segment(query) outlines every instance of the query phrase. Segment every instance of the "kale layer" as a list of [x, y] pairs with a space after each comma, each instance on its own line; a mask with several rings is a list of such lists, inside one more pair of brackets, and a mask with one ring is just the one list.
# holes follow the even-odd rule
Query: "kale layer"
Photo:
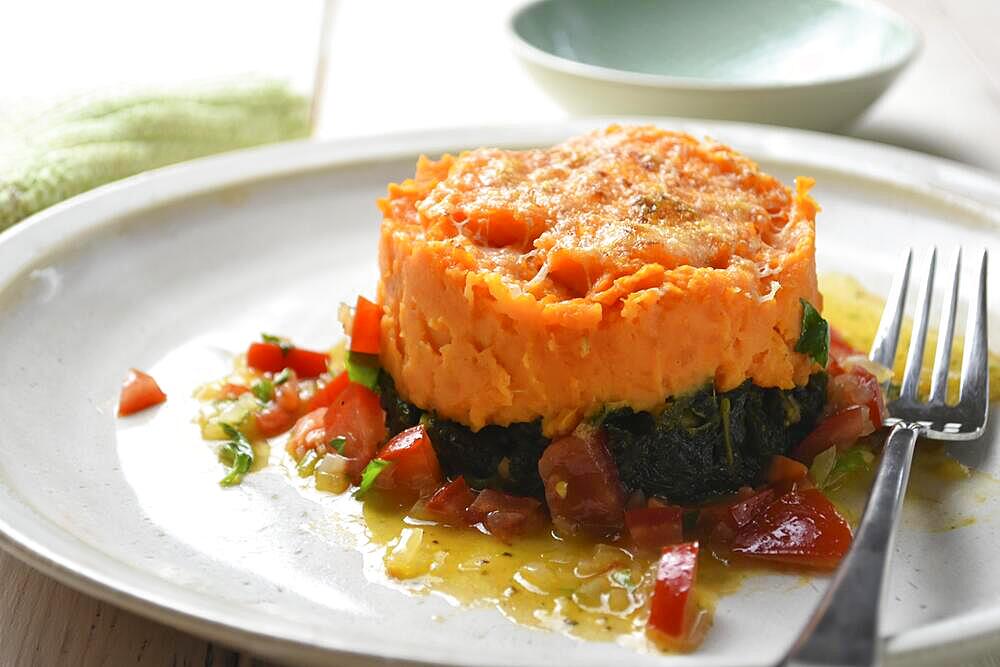
[[[812, 375], [807, 385], [791, 390], [759, 387], [748, 382], [729, 392], [716, 392], [711, 385], [686, 396], [667, 400], [662, 409], [654, 413], [621, 408], [607, 411], [599, 418], [625, 487], [674, 502], [688, 503], [735, 491], [741, 486], [755, 484], [773, 454], [785, 454], [814, 428], [825, 402], [827, 377], [823, 372]], [[511, 493], [541, 497], [543, 489], [537, 462], [550, 441], [542, 435], [540, 421], [517, 423], [505, 427], [490, 425], [476, 432], [459, 423], [434, 416], [400, 397], [389, 374], [380, 373], [379, 388], [391, 435], [423, 422], [445, 472], [450, 476], [463, 474], [472, 486], [497, 488]]]

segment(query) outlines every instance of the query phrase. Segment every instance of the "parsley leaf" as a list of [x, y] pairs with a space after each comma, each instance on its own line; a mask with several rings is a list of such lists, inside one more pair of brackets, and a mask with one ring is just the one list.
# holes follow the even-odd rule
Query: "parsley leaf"
[[364, 354], [355, 352], [348, 352], [345, 364], [350, 381], [364, 386], [374, 391], [377, 387], [380, 367], [377, 355]]
[[346, 443], [346, 438], [341, 436], [332, 438], [328, 443], [328, 446], [333, 449], [337, 451], [339, 454], [343, 454]]
[[358, 489], [354, 494], [354, 498], [361, 498], [370, 490], [376, 479], [392, 462], [376, 458], [371, 460], [362, 472], [362, 478]]
[[283, 354], [287, 355], [287, 354], [294, 346], [287, 340], [281, 337], [266, 333], [261, 333], [262, 342], [274, 344], [279, 346]]
[[245, 436], [230, 424], [222, 423], [221, 427], [230, 440], [223, 445], [222, 454], [232, 460], [228, 473], [219, 483], [223, 486], [231, 486], [239, 484], [254, 462], [254, 452], [252, 446]]
[[803, 309], [800, 336], [794, 351], [806, 354], [825, 368], [828, 363], [830, 336], [828, 323], [810, 303], [804, 299], [800, 299]]
[[274, 386], [272, 382], [266, 378], [262, 378], [252, 385], [251, 390], [255, 397], [265, 404], [273, 398], [274, 392]]

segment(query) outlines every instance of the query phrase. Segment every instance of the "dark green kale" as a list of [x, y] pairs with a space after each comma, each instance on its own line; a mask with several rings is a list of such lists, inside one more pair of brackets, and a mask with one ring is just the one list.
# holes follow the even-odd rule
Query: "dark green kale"
[[826, 376], [822, 373], [813, 376], [807, 386], [790, 391], [760, 388], [748, 382], [730, 392], [718, 393], [710, 386], [692, 394], [669, 401], [658, 415], [624, 408], [609, 413], [602, 422], [611, 451], [618, 464], [620, 476], [626, 487], [682, 503], [696, 502], [713, 496], [732, 492], [745, 485], [752, 485], [759, 480], [763, 468], [774, 454], [784, 454], [815, 425], [825, 397]]
[[[620, 477], [627, 488], [681, 503], [694, 502], [758, 483], [762, 470], [774, 454], [785, 454], [813, 428], [825, 402], [827, 376], [823, 372], [812, 375], [807, 385], [790, 391], [760, 388], [748, 382], [729, 392], [718, 393], [710, 386], [686, 396], [667, 401], [663, 410], [653, 414], [624, 408], [602, 412], [598, 420], [607, 435], [609, 447], [619, 467]], [[383, 372], [379, 380], [380, 397], [391, 435], [424, 422], [443, 469], [448, 476], [464, 475], [471, 486], [496, 488], [511, 493], [541, 497], [544, 491], [538, 471], [538, 461], [550, 441], [542, 435], [540, 422], [518, 423], [504, 427], [492, 425], [475, 432], [463, 425], [424, 411], [400, 397], [390, 376]]]
[[387, 415], [387, 425], [390, 435], [394, 435], [423, 421], [444, 471], [448, 476], [464, 475], [469, 484], [478, 488], [489, 487], [520, 495], [543, 496], [543, 488], [538, 469], [538, 460], [550, 441], [542, 436], [540, 422], [518, 423], [505, 427], [488, 425], [476, 433], [460, 423], [440, 418], [424, 411], [400, 397], [390, 376], [382, 371], [379, 382], [381, 404]]

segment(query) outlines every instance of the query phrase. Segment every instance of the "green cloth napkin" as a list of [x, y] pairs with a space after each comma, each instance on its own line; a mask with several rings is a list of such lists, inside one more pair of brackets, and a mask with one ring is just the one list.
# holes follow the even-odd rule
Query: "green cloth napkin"
[[309, 134], [308, 101], [281, 82], [266, 80], [246, 80], [203, 85], [186, 89], [80, 97], [28, 114], [21, 113], [0, 121], [0, 231], [26, 217], [57, 202], [103, 184], [164, 165], [239, 148], [305, 137]]

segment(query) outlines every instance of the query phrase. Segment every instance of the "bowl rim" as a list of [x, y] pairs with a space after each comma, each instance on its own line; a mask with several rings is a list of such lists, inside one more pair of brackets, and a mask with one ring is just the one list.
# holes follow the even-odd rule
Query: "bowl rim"
[[611, 83], [651, 88], [695, 91], [740, 92], [795, 90], [873, 79], [885, 75], [895, 75], [916, 58], [923, 48], [924, 39], [920, 30], [906, 17], [876, 0], [824, 0], [833, 4], [856, 7], [872, 15], [878, 15], [901, 28], [910, 38], [910, 45], [893, 59], [876, 67], [872, 67], [850, 74], [793, 81], [770, 81], [756, 82], [710, 79], [645, 73], [585, 63], [548, 52], [532, 44], [520, 34], [516, 26], [521, 17], [540, 5], [553, 3], [561, 0], [532, 0], [517, 6], [508, 16], [505, 27], [508, 39], [514, 52], [524, 60], [548, 69], [582, 78]]

